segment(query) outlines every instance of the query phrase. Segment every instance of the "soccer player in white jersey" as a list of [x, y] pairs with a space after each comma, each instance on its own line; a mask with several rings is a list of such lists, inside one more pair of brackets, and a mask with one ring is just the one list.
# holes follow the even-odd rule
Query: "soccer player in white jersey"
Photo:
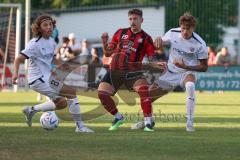
[[33, 37], [30, 41], [25, 49], [20, 52], [19, 56], [15, 60], [14, 65], [13, 84], [17, 84], [18, 74], [20, 63], [25, 61], [25, 59], [29, 59], [28, 73], [28, 77], [29, 87], [35, 91], [44, 95], [50, 98], [50, 100], [41, 104], [36, 105], [31, 107], [24, 107], [23, 112], [26, 116], [26, 122], [30, 128], [32, 125], [32, 118], [36, 112], [44, 111], [50, 111], [62, 109], [69, 105], [69, 110], [72, 115], [74, 120], [76, 123], [76, 132], [94, 132], [85, 126], [81, 118], [80, 113], [80, 108], [78, 100], [76, 94], [76, 90], [63, 84], [60, 82], [53, 81], [49, 81], [50, 76], [52, 67], [51, 66], [53, 62], [57, 63], [54, 53], [56, 44], [54, 40], [51, 36], [53, 30], [55, 26], [55, 21], [48, 15], [42, 15], [38, 16], [32, 25], [32, 29]]
[[179, 23], [180, 27], [171, 29], [161, 38], [160, 37], [155, 40], [155, 47], [158, 48], [162, 46], [170, 45], [170, 50], [169, 59], [167, 65], [167, 69], [166, 73], [159, 77], [159, 80], [154, 83], [151, 87], [151, 96], [153, 97], [153, 101], [169, 92], [179, 85], [185, 89], [186, 93], [186, 115], [187, 119], [186, 128], [187, 131], [191, 132], [195, 131], [193, 124], [194, 117], [195, 103], [195, 86], [196, 78], [194, 72], [206, 72], [208, 67], [207, 63], [208, 59], [208, 54], [206, 44], [202, 38], [198, 34], [194, 32], [197, 22], [194, 16], [187, 12], [179, 18]]

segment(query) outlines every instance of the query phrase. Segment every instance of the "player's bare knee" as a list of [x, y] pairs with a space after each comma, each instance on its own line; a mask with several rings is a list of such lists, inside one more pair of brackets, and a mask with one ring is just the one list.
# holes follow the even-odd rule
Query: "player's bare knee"
[[109, 95], [114, 95], [115, 91], [113, 86], [112, 85], [108, 83], [102, 82], [101, 84], [100, 82], [98, 89], [98, 93], [101, 92], [102, 92]]
[[[139, 92], [137, 91], [141, 89], [140, 88], [147, 86], [148, 86], [148, 85], [147, 81], [144, 79], [140, 79], [138, 80], [134, 83], [133, 88], [136, 92]], [[148, 87], [148, 88], [149, 88], [150, 87]]]
[[76, 90], [74, 89], [70, 89], [68, 93], [66, 94], [66, 98], [71, 99], [77, 98], [76, 97]]
[[54, 99], [55, 106], [56, 104], [56, 109], [58, 110], [63, 109], [67, 107], [67, 100], [64, 98], [59, 98], [55, 100]]
[[186, 85], [187, 82], [191, 82], [195, 83], [196, 80], [195, 75], [191, 74], [188, 74], [185, 78], [184, 82]]
[[76, 89], [72, 88], [68, 86], [63, 86], [60, 92], [60, 96], [61, 95], [69, 99], [77, 98], [76, 97]]

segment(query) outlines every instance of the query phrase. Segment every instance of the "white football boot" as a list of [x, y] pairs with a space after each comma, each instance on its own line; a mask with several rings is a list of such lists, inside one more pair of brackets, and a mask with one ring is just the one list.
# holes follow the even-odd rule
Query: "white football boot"
[[80, 127], [76, 127], [76, 128], [75, 132], [78, 133], [94, 133], [94, 131], [89, 128], [85, 126], [81, 126], [83, 127], [78, 128]]
[[33, 110], [31, 106], [28, 106], [24, 107], [22, 111], [24, 114], [26, 118], [26, 122], [29, 127], [33, 126], [32, 125], [32, 117], [33, 117], [36, 112], [37, 114], [37, 111]]
[[195, 132], [195, 129], [193, 125], [193, 121], [187, 121], [186, 126], [186, 131], [189, 132]]

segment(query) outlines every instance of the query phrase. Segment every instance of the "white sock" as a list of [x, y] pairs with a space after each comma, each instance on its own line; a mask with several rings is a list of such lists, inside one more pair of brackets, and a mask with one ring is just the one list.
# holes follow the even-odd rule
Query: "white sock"
[[54, 102], [52, 101], [48, 101], [34, 106], [33, 105], [33, 109], [38, 112], [40, 111], [44, 111], [42, 112], [47, 111], [51, 111], [55, 110], [56, 106]]
[[152, 117], [144, 117], [144, 121], [145, 127], [148, 123], [149, 124], [151, 125], [152, 123]]
[[187, 97], [186, 98], [186, 110], [187, 122], [191, 122], [192, 123], [194, 118], [195, 102], [195, 84], [192, 82], [187, 82], [185, 85]]
[[118, 111], [114, 116], [116, 117], [114, 118], [120, 119], [124, 118], [123, 117]]
[[79, 102], [77, 96], [76, 98], [70, 99], [68, 99], [69, 105], [69, 111], [72, 115], [73, 119], [76, 123], [76, 126], [80, 128], [84, 126], [84, 124], [81, 117], [80, 107]]

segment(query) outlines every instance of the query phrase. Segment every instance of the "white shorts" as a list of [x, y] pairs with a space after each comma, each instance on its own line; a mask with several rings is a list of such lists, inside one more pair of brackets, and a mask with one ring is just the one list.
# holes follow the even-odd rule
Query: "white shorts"
[[52, 100], [54, 100], [62, 96], [59, 95], [61, 89], [63, 85], [62, 84], [55, 81], [50, 80], [49, 83], [47, 80], [46, 82], [40, 78], [40, 79], [35, 80], [34, 83], [30, 84], [29, 85], [30, 88], [35, 91], [50, 98]]
[[183, 88], [185, 88], [183, 83], [186, 77], [187, 76], [191, 74], [195, 76], [196, 77], [194, 73], [195, 72], [189, 71], [180, 73], [176, 73], [170, 72], [168, 69], [166, 73], [165, 73], [161, 76], [160, 76], [158, 81], [156, 81], [156, 82], [160, 88], [165, 89], [163, 90], [167, 90], [169, 91], [174, 90], [175, 87], [180, 86]]

